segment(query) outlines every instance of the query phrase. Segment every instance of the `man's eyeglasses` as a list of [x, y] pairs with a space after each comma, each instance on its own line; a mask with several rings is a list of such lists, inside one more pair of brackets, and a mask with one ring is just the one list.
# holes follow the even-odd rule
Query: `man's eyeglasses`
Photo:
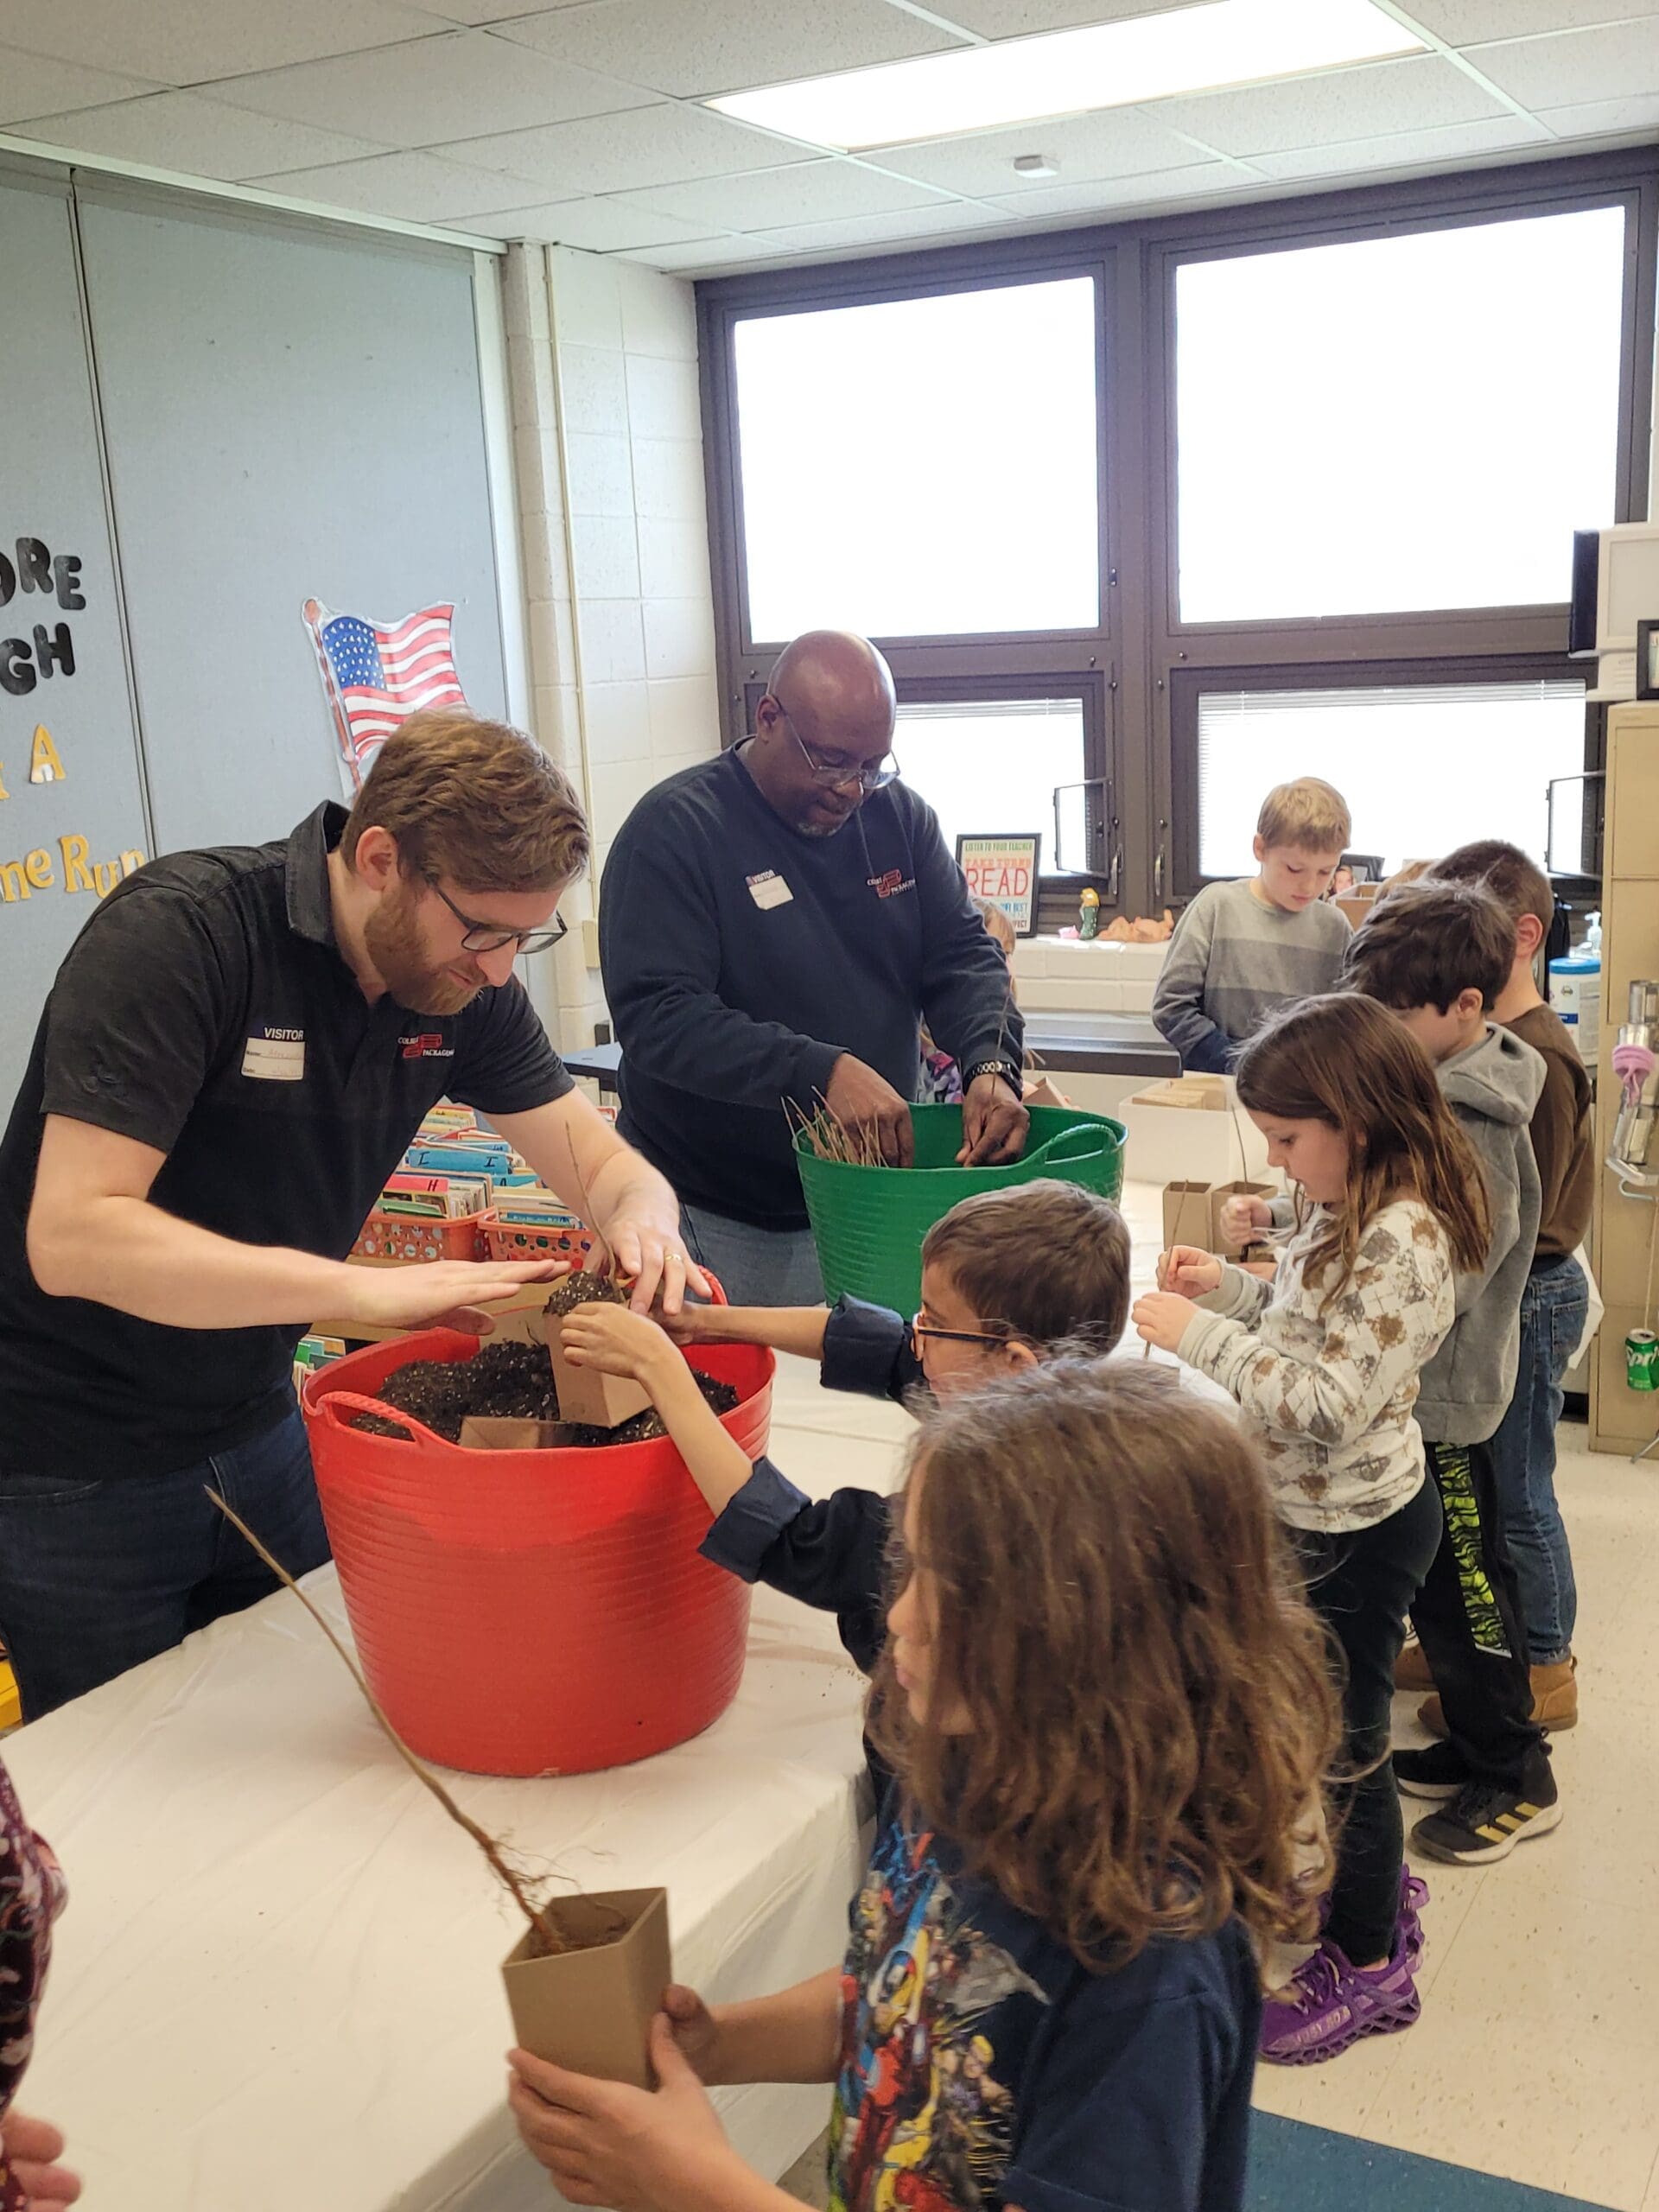
[[853, 763], [825, 761], [801, 739], [787, 713], [779, 709], [817, 782], [831, 788], [842, 788], [855, 784], [868, 795], [896, 781], [901, 771], [890, 753], [875, 768], [862, 768]]
[[929, 1338], [940, 1341], [1005, 1346], [1011, 1339], [1012, 1332], [1006, 1329], [973, 1332], [956, 1331], [939, 1327], [926, 1318], [925, 1308], [911, 1318], [910, 1327], [912, 1350], [919, 1358], [922, 1340]]
[[519, 954], [531, 954], [548, 950], [567, 934], [567, 926], [556, 912], [547, 928], [519, 931], [496, 925], [480, 922], [464, 913], [435, 881], [429, 887], [464, 928], [461, 949], [477, 955], [492, 952], [514, 943]]

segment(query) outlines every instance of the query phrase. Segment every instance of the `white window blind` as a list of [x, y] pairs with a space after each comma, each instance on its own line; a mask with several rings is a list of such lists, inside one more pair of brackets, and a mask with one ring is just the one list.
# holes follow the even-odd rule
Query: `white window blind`
[[[1434, 858], [1473, 838], [1504, 837], [1543, 862], [1549, 826], [1546, 788], [1550, 778], [1579, 774], [1584, 761], [1585, 684], [1579, 679], [1480, 684], [1202, 693], [1198, 702], [1197, 752], [1200, 872], [1233, 877], [1253, 871], [1252, 841], [1261, 802], [1273, 785], [1303, 775], [1320, 776], [1343, 792], [1353, 817], [1352, 850], [1381, 855], [1390, 871], [1408, 860]], [[1562, 810], [1581, 804], [1581, 785], [1557, 795], [1556, 849], [1574, 849], [1574, 827]]]
[[1056, 869], [1054, 795], [1056, 786], [1077, 786], [1085, 775], [1083, 702], [1076, 697], [906, 703], [899, 705], [893, 748], [904, 779], [934, 807], [949, 847], [958, 835], [1040, 835], [1040, 863], [1045, 874]]

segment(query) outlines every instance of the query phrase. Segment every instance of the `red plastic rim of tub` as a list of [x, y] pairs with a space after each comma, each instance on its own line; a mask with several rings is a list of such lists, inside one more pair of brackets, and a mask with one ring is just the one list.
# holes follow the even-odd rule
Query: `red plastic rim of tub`
[[[318, 1488], [360, 1662], [392, 1726], [422, 1757], [464, 1770], [512, 1776], [589, 1771], [652, 1756], [702, 1732], [730, 1705], [742, 1673], [749, 1612], [749, 1587], [697, 1554], [710, 1516], [679, 1453], [668, 1439], [597, 1448], [504, 1452], [463, 1449], [389, 1408], [378, 1408], [409, 1431], [399, 1440], [365, 1433], [347, 1425], [396, 1369], [417, 1359], [468, 1359], [480, 1349], [478, 1339], [440, 1329], [368, 1347], [313, 1373], [301, 1392]], [[766, 1448], [775, 1359], [760, 1346], [694, 1346], [687, 1355], [695, 1368], [736, 1387], [741, 1400], [721, 1423], [753, 1460]]]

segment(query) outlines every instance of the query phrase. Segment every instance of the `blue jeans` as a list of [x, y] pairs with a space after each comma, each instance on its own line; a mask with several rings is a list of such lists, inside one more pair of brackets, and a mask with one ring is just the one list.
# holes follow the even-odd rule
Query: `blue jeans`
[[1528, 1280], [1522, 1300], [1517, 1372], [1513, 1400], [1491, 1443], [1503, 1530], [1516, 1570], [1532, 1665], [1560, 1663], [1570, 1654], [1576, 1618], [1576, 1588], [1570, 1550], [1555, 1495], [1556, 1429], [1564, 1400], [1563, 1382], [1585, 1324], [1589, 1294], [1584, 1274], [1574, 1258], [1539, 1264]]
[[714, 1271], [733, 1305], [766, 1306], [815, 1306], [823, 1304], [824, 1295], [815, 1243], [810, 1230], [769, 1230], [703, 1209], [682, 1206], [681, 1231], [690, 1258]]
[[72, 1477], [28, 1473], [0, 1474], [0, 1630], [16, 1672], [26, 1719], [34, 1719], [179, 1643], [192, 1631], [256, 1602], [281, 1586], [205, 1494], [207, 1484], [217, 1489], [292, 1574], [301, 1576], [331, 1556], [298, 1407], [251, 1441], [187, 1468], [158, 1476]]

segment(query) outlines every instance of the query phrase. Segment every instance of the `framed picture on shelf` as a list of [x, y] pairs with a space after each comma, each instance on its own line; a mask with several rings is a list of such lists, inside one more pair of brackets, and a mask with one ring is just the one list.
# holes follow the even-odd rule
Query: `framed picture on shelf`
[[1636, 635], [1636, 698], [1639, 701], [1659, 700], [1659, 617], [1637, 621]]
[[987, 899], [1007, 913], [1018, 937], [1036, 935], [1040, 840], [1039, 834], [997, 836], [959, 835], [956, 840], [956, 856], [972, 895]]

